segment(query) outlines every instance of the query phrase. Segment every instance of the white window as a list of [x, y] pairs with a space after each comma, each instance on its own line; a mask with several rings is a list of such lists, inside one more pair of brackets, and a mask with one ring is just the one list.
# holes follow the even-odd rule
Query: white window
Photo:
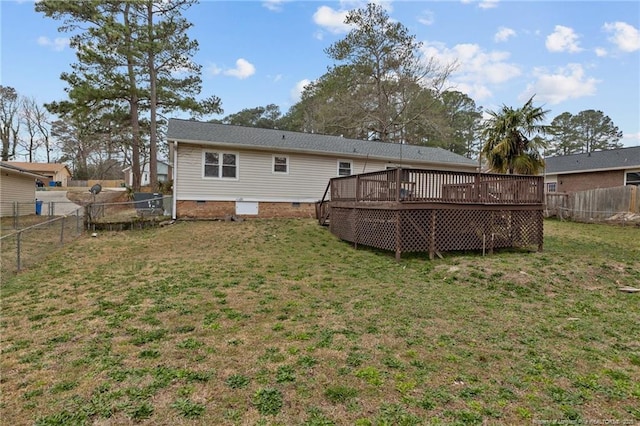
[[278, 155], [274, 155], [272, 165], [272, 172], [280, 174], [289, 174], [289, 160], [288, 156]]
[[343, 160], [339, 160], [338, 163], [338, 168], [337, 172], [338, 176], [348, 176], [352, 174], [352, 163], [351, 161]]
[[636, 185], [640, 186], [640, 171], [636, 171], [638, 172], [630, 172], [626, 173], [626, 185]]
[[547, 192], [551, 193], [557, 191], [557, 183], [555, 182], [548, 182], [547, 185]]
[[238, 175], [238, 155], [234, 153], [230, 153], [209, 151], [205, 151], [203, 161], [203, 173], [204, 177], [213, 178], [237, 179]]

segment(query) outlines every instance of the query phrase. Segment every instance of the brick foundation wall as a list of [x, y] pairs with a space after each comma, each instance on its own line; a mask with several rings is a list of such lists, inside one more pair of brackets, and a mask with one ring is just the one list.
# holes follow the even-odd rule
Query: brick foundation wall
[[570, 193], [580, 191], [592, 189], [617, 187], [624, 185], [624, 170], [619, 170], [617, 171], [609, 171], [585, 173], [568, 174], [564, 175], [558, 175], [558, 180], [557, 191]]
[[[235, 215], [236, 205], [235, 201], [177, 201], [177, 218], [184, 218], [213, 219], [221, 219], [231, 215]], [[238, 216], [250, 218], [315, 218], [315, 203], [309, 203], [270, 202], [258, 202], [258, 215], [238, 215]]]

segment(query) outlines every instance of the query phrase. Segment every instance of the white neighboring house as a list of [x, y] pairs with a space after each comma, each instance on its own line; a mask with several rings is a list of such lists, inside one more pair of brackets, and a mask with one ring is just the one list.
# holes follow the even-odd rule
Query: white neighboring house
[[35, 213], [36, 188], [36, 179], [45, 180], [45, 176], [24, 169], [6, 162], [0, 162], [0, 216], [27, 215]]
[[331, 178], [401, 166], [427, 169], [476, 172], [478, 162], [440, 148], [356, 140], [333, 136], [202, 122], [191, 120], [169, 119], [167, 136], [173, 170], [173, 189], [174, 217], [216, 218], [232, 215], [242, 215], [258, 217], [315, 217], [315, 203], [321, 200]]
[[[170, 180], [170, 166], [168, 163], [158, 160], [157, 165], [157, 176], [159, 182], [164, 182]], [[149, 165], [148, 163], [145, 163], [141, 172], [141, 186], [147, 186], [151, 184], [150, 180]], [[130, 166], [123, 169], [124, 177], [125, 184], [130, 187], [133, 186], [133, 178], [132, 167]]]

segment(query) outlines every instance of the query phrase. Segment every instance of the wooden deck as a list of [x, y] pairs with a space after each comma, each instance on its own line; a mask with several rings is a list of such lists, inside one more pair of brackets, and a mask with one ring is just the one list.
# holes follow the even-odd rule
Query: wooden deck
[[330, 231], [341, 239], [363, 245], [394, 251], [398, 260], [404, 252], [429, 252], [430, 259], [444, 251], [467, 250], [481, 250], [491, 252], [496, 248], [536, 246], [542, 251], [544, 194], [543, 180], [541, 176], [504, 175], [400, 168], [331, 179], [327, 192], [317, 207], [317, 217], [321, 223], [329, 222]]

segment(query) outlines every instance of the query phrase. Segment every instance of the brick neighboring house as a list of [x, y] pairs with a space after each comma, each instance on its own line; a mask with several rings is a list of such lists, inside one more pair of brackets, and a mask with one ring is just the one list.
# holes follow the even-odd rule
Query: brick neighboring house
[[49, 182], [60, 182], [61, 186], [66, 187], [72, 175], [66, 164], [56, 163], [40, 163], [20, 162], [12, 161], [7, 163], [28, 171], [42, 175], [46, 178], [42, 179], [46, 187], [49, 186]]
[[548, 193], [556, 192], [569, 193], [593, 189], [617, 187], [628, 185], [640, 185], [640, 146], [561, 156], [545, 158], [545, 188]]
[[177, 119], [169, 119], [167, 135], [174, 178], [173, 188], [174, 217], [219, 218], [229, 215], [239, 215], [253, 217], [315, 217], [315, 203], [322, 199], [330, 178], [365, 172], [379, 171], [398, 166], [453, 171], [477, 172], [477, 162], [444, 149], [348, 139], [336, 136], [237, 126]]

